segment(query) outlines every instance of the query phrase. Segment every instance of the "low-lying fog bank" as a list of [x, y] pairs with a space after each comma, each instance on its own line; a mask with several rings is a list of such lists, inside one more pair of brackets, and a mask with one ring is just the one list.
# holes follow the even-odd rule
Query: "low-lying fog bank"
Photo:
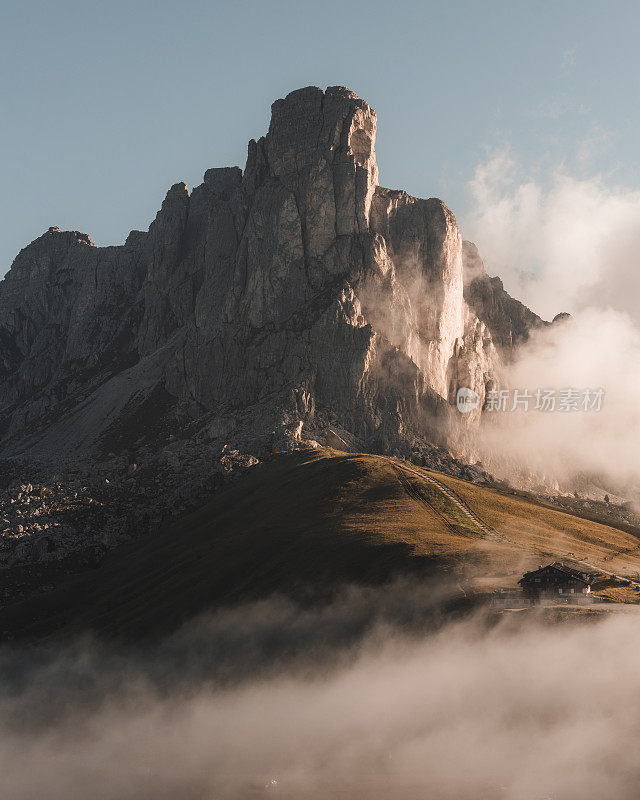
[[549, 625], [512, 614], [496, 624], [481, 616], [443, 623], [429, 613], [442, 596], [416, 584], [400, 583], [382, 590], [350, 590], [328, 607], [305, 609], [277, 599], [209, 616], [150, 652], [125, 655], [87, 641], [56, 649], [0, 649], [0, 794], [4, 800], [91, 798], [222, 798], [410, 797], [534, 799], [637, 798], [640, 788], [640, 728], [638, 616], [616, 615], [589, 624]]

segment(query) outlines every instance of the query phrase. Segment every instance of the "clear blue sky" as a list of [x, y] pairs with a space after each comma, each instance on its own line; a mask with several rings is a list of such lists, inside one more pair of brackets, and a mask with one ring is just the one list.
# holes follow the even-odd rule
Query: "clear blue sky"
[[348, 85], [375, 108], [379, 117], [378, 156], [381, 183], [425, 197], [439, 195], [462, 217], [470, 200], [465, 185], [488, 151], [509, 144], [525, 164], [572, 163], [576, 156], [576, 142], [587, 137], [598, 143], [589, 166], [631, 186], [639, 185], [640, 4], [633, 2], [518, 1], [408, 2], [401, 0], [334, 2], [193, 2], [186, 0], [142, 2], [2, 0], [0, 27], [0, 134], [2, 194], [0, 213], [0, 276], [21, 248], [51, 225], [87, 231], [98, 244], [121, 244], [131, 228], [147, 228], [170, 185], [180, 179], [197, 186], [208, 166], [244, 165], [247, 140], [267, 132], [271, 101], [302, 85]]

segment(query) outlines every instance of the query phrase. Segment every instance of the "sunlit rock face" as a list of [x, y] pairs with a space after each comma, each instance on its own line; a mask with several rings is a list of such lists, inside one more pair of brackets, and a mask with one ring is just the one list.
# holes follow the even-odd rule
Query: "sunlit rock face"
[[[96, 447], [106, 430], [160, 386], [191, 419], [208, 418], [210, 428], [266, 442], [280, 426], [311, 428], [327, 415], [351, 432], [365, 448], [398, 447], [418, 436], [443, 442], [456, 438], [456, 389], [468, 386], [484, 399], [486, 387], [496, 380], [501, 356], [535, 320], [509, 304], [516, 303], [483, 273], [465, 281], [463, 242], [453, 213], [438, 199], [423, 200], [377, 186], [376, 113], [349, 89], [307, 87], [274, 102], [268, 134], [249, 144], [246, 166], [207, 170], [203, 183], [190, 193], [183, 182], [172, 186], [148, 232], [132, 231], [123, 247], [96, 248], [86, 235], [52, 229], [20, 252], [0, 289], [0, 410], [5, 453]], [[465, 425], [476, 423], [481, 410], [465, 417]]]
[[[462, 249], [465, 289], [465, 298], [468, 304], [486, 324], [491, 329], [494, 342], [505, 351], [527, 340], [532, 329], [543, 327], [548, 324], [523, 304], [509, 295], [505, 290], [499, 277], [489, 277], [476, 246], [472, 242], [463, 241]], [[558, 316], [565, 317], [570, 315], [563, 314]]]

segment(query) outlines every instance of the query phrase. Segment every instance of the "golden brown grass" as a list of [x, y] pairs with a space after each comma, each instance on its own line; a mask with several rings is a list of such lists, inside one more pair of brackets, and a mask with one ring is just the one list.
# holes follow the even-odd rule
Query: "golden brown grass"
[[[109, 555], [98, 568], [70, 580], [47, 596], [0, 611], [0, 630], [46, 630], [67, 626], [71, 631], [85, 626], [135, 636], [173, 628], [203, 609], [284, 591], [302, 599], [345, 582], [374, 583], [390, 579], [395, 574], [414, 573], [427, 579], [446, 576], [463, 593], [515, 586], [523, 571], [549, 560], [584, 558], [611, 570], [640, 571], [640, 542], [632, 535], [484, 487], [477, 486], [439, 474], [435, 476], [456, 491], [483, 520], [497, 530], [501, 538], [488, 537], [424, 481], [378, 456], [339, 453], [328, 449], [277, 456], [265, 464], [251, 469], [235, 487], [219, 494], [193, 512], [164, 525], [163, 529]], [[626, 601], [635, 600], [635, 594], [625, 591]], [[605, 587], [610, 594], [620, 586]]]
[[429, 473], [436, 477], [452, 489], [478, 514], [480, 518], [517, 547], [531, 554], [531, 564], [538, 558], [546, 559], [553, 558], [572, 563], [587, 561], [602, 569], [632, 578], [640, 573], [640, 538], [624, 531], [537, 504], [520, 496], [473, 484], [438, 473]]

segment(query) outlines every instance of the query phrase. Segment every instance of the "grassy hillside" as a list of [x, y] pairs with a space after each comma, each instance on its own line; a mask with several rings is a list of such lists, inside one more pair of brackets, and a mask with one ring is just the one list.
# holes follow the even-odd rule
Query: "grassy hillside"
[[343, 582], [382, 582], [399, 573], [414, 573], [429, 579], [446, 578], [461, 596], [502, 586], [513, 586], [522, 572], [545, 560], [585, 556], [631, 574], [640, 569], [640, 540], [633, 535], [544, 507], [518, 497], [437, 475], [460, 495], [500, 535], [488, 537], [431, 484], [382, 457], [321, 451], [277, 455], [267, 463], [249, 471], [239, 484], [158, 532], [110, 554], [97, 568], [70, 580], [46, 596], [0, 610], [0, 631], [33, 634], [63, 628], [71, 632], [88, 627], [104, 632], [140, 638], [169, 630], [203, 609], [283, 591], [304, 599], [322, 593]]
[[425, 470], [425, 474], [432, 474], [456, 492], [483, 520], [500, 534], [515, 544], [533, 554], [537, 553], [542, 557], [552, 557], [578, 564], [582, 561], [587, 561], [602, 569], [633, 578], [640, 577], [640, 535], [618, 529], [539, 504], [510, 490], [489, 489], [447, 476]]

